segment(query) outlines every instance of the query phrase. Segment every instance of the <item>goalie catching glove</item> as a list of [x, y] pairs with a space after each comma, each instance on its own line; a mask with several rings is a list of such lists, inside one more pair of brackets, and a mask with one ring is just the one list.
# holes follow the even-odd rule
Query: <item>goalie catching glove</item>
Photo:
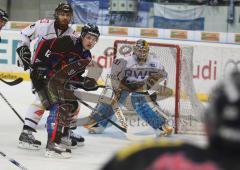
[[30, 68], [31, 53], [30, 49], [26, 46], [22, 46], [16, 49], [17, 54], [18, 52], [19, 57], [17, 63], [17, 64], [19, 67], [23, 67], [25, 72], [27, 70]]

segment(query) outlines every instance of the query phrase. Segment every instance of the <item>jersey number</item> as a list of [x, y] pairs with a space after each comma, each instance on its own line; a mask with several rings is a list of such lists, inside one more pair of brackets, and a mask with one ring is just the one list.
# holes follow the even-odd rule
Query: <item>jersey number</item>
[[49, 51], [48, 49], [45, 54], [45, 57], [49, 58], [49, 57], [51, 53], [50, 49]]

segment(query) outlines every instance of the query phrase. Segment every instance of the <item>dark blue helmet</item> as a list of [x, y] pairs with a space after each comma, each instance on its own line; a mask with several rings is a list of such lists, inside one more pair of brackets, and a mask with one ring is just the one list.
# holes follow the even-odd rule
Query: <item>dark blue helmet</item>
[[100, 33], [98, 27], [96, 25], [88, 23], [89, 24], [85, 24], [82, 28], [81, 33], [81, 37], [83, 37], [87, 34], [90, 34], [98, 38], [100, 35]]

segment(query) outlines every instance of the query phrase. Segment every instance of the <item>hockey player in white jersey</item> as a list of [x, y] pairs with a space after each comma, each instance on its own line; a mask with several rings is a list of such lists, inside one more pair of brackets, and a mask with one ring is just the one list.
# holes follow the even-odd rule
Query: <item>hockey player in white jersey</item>
[[[115, 98], [118, 102], [118, 106], [124, 105], [127, 97], [131, 92], [131, 100], [132, 106], [136, 113], [155, 130], [157, 136], [164, 136], [172, 134], [173, 129], [168, 123], [167, 117], [164, 114], [164, 113], [154, 109], [159, 107], [156, 102], [153, 102], [153, 105], [147, 102], [146, 97], [151, 96], [151, 100], [156, 93], [152, 90], [157, 90], [155, 84], [163, 81], [166, 87], [167, 73], [164, 68], [161, 64], [157, 57], [149, 53], [149, 46], [146, 40], [139, 39], [133, 47], [133, 51], [132, 55], [126, 57], [126, 59], [118, 59], [113, 62], [113, 66], [111, 72], [112, 78], [117, 75], [117, 79], [120, 81], [113, 80], [111, 84], [115, 94]], [[110, 118], [115, 115], [116, 107], [115, 109], [110, 105], [103, 102], [97, 104], [96, 109], [99, 113], [93, 112], [90, 116], [94, 119], [99, 123], [86, 126], [89, 130], [90, 133], [102, 133], [105, 128], [107, 127], [108, 121], [102, 119], [107, 117]], [[152, 91], [150, 96], [149, 92]], [[122, 120], [118, 121], [121, 123]]]
[[[71, 7], [68, 3], [60, 3], [55, 10], [54, 16], [55, 20], [42, 19], [27, 27], [21, 31], [21, 40], [18, 47], [17, 52], [19, 56], [18, 61], [18, 66], [24, 67], [24, 70], [29, 70], [31, 63], [31, 56], [30, 45], [31, 41], [37, 39], [37, 42], [39, 42], [43, 39], [50, 39], [67, 35], [76, 35], [75, 31], [69, 26], [69, 24], [73, 15], [73, 11]], [[36, 95], [36, 99], [29, 107], [26, 114], [23, 129], [19, 138], [19, 147], [29, 149], [40, 149], [41, 143], [38, 139], [37, 141], [31, 132], [36, 132], [36, 128], [43, 115], [45, 110], [44, 110], [38, 95]], [[65, 128], [64, 136], [62, 141], [67, 145], [72, 147], [83, 144], [84, 138], [79, 135], [74, 134], [71, 130]], [[70, 134], [70, 140], [68, 137]]]

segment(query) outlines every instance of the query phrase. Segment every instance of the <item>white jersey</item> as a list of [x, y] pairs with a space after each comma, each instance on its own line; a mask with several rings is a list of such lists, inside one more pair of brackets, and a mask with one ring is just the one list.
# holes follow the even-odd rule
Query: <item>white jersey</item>
[[163, 74], [164, 77], [167, 78], [167, 74], [165, 71], [164, 67], [160, 62], [157, 56], [154, 55], [150, 53], [145, 63], [144, 64], [140, 64], [136, 61], [136, 57], [133, 53], [132, 55], [127, 57], [126, 60], [126, 65], [124, 69], [124, 75], [123, 75], [129, 83], [132, 81], [144, 81], [148, 79], [148, 77], [158, 74]]
[[33, 40], [37, 39], [37, 43], [43, 39], [50, 39], [66, 35], [76, 35], [75, 31], [70, 27], [68, 27], [68, 29], [63, 32], [61, 31], [63, 30], [55, 30], [54, 23], [55, 20], [41, 19], [43, 20], [39, 20], [33, 24], [27, 27], [21, 31], [21, 39], [18, 45], [19, 47], [25, 45], [29, 47], [30, 49], [30, 42]]
[[158, 57], [152, 54], [149, 54], [147, 60], [144, 64], [139, 64], [136, 60], [136, 55], [132, 54], [126, 57], [117, 59], [113, 61], [110, 77], [111, 75], [111, 83], [114, 89], [115, 88], [119, 88], [119, 85], [120, 87], [122, 81], [120, 80], [124, 80], [126, 86], [127, 85], [134, 84], [143, 85], [143, 89], [141, 90], [145, 90], [147, 89], [147, 85], [148, 79], [149, 77], [161, 75], [162, 77], [163, 78], [159, 79], [161, 81], [166, 80], [165, 83], [167, 80], [168, 76], [166, 71], [165, 70]]

